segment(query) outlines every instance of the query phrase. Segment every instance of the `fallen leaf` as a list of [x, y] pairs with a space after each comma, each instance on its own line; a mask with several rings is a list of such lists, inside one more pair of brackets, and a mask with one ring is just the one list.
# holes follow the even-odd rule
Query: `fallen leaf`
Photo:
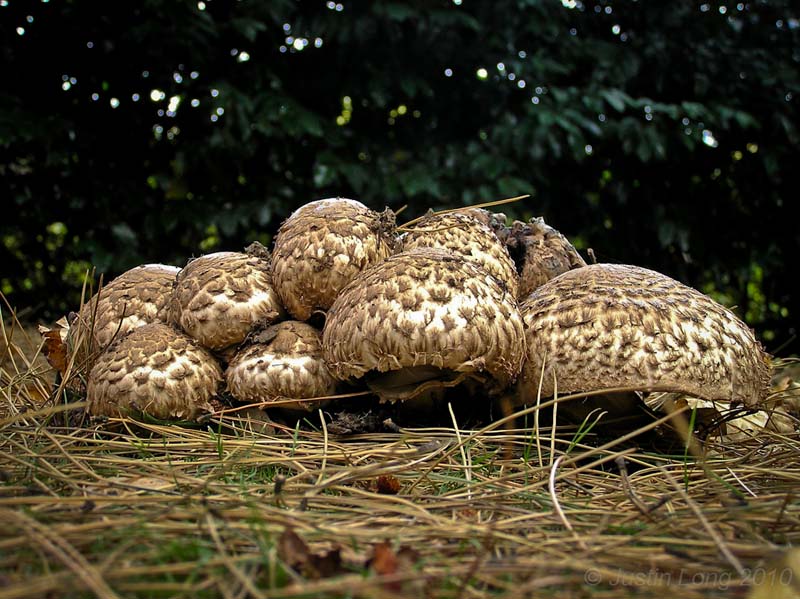
[[341, 552], [339, 548], [335, 548], [330, 550], [316, 554], [311, 554], [309, 562], [309, 567], [306, 573], [307, 577], [312, 578], [329, 578], [343, 573], [344, 571], [342, 564]]
[[[407, 546], [403, 546], [396, 552], [393, 550], [388, 542], [374, 544], [372, 558], [366, 563], [378, 576], [391, 576], [398, 573], [410, 572], [412, 568], [420, 559], [420, 554], [415, 550]], [[404, 581], [397, 580], [383, 583], [385, 589], [398, 593], [403, 591]], [[419, 595], [417, 588], [413, 595]]]
[[398, 560], [396, 554], [391, 548], [388, 542], [382, 542], [373, 546], [373, 555], [369, 562], [370, 567], [379, 575], [390, 575], [396, 573], [398, 569]]
[[279, 538], [277, 548], [278, 557], [285, 563], [308, 579], [316, 579], [333, 577], [344, 572], [340, 548], [336, 548], [316, 553], [312, 552], [306, 542], [290, 528], [286, 528]]
[[43, 352], [49, 364], [63, 376], [65, 374], [67, 366], [67, 350], [64, 333], [64, 329], [50, 329], [40, 325], [38, 328], [39, 332], [44, 340]]
[[310, 553], [309, 547], [301, 537], [290, 528], [286, 528], [279, 538], [277, 546], [277, 553], [279, 558], [286, 564], [292, 568], [299, 571], [308, 561]]

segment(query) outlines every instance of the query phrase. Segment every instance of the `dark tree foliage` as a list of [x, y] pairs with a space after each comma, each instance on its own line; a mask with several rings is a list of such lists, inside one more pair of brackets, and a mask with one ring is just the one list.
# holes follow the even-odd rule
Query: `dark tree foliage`
[[182, 264], [191, 255], [218, 249], [239, 249], [255, 238], [268, 243], [281, 220], [303, 202], [334, 195], [355, 197], [374, 207], [410, 205], [403, 219], [424, 211], [530, 193], [532, 198], [504, 209], [515, 218], [541, 215], [603, 261], [634, 263], [660, 270], [716, 296], [755, 326], [773, 351], [793, 337], [800, 307], [793, 293], [798, 242], [794, 176], [800, 164], [797, 104], [800, 100], [800, 10], [794, 0], [701, 3], [681, 2], [531, 0], [391, 2], [240, 0], [105, 2], [1, 0], [2, 86], [0, 93], [1, 289], [13, 305], [31, 307], [36, 315], [53, 316], [76, 306], [86, 269], [92, 264], [109, 277], [143, 261]]

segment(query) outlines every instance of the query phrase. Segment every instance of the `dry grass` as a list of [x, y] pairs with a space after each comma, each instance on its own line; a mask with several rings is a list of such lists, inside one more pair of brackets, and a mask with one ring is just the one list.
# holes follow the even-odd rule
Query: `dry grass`
[[81, 403], [64, 403], [62, 391], [42, 404], [52, 392], [52, 378], [35, 355], [25, 356], [10, 338], [0, 382], [0, 599], [27, 597], [485, 597], [664, 597], [680, 592], [683, 597], [746, 596], [751, 579], [768, 576], [767, 564], [781, 549], [800, 543], [800, 436], [769, 434], [731, 444], [708, 443], [702, 456], [666, 455], [644, 449], [647, 429], [610, 439], [594, 436], [601, 426], [552, 430], [544, 411], [536, 430], [536, 408], [478, 430], [443, 427], [341, 437], [330, 434], [316, 413], [301, 427], [267, 426], [232, 412], [193, 428], [121, 420], [98, 423], [79, 418]]

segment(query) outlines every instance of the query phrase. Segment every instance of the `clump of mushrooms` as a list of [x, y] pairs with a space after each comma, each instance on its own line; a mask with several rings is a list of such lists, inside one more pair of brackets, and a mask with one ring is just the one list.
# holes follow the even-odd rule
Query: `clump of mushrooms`
[[367, 384], [384, 400], [409, 399], [444, 380], [453, 385], [474, 377], [483, 379], [489, 392], [501, 389], [513, 381], [520, 372], [525, 353], [523, 325], [516, 301], [497, 279], [469, 259], [442, 249], [420, 248], [398, 254], [356, 276], [341, 292], [329, 310], [323, 332], [323, 355], [333, 374], [341, 380], [366, 379]]
[[264, 402], [268, 408], [270, 403], [285, 409], [312, 409], [320, 406], [322, 402], [290, 401], [325, 397], [335, 393], [336, 381], [330, 373], [322, 358], [321, 336], [319, 331], [306, 323], [295, 321], [284, 321], [252, 335], [248, 342], [234, 355], [225, 372], [228, 390], [235, 399], [247, 403]]
[[284, 317], [284, 310], [273, 287], [267, 249], [255, 243], [244, 252], [217, 252], [192, 259], [178, 276], [169, 305], [168, 316], [170, 323], [179, 327], [206, 348], [220, 350], [241, 343], [253, 328], [273, 323]]
[[281, 300], [293, 318], [302, 321], [308, 320], [315, 311], [325, 311], [330, 307], [341, 289], [362, 270], [385, 259], [394, 252], [394, 214], [389, 210], [379, 213], [354, 200], [343, 198], [329, 198], [308, 203], [295, 211], [280, 227], [275, 238], [272, 260], [275, 287]]
[[519, 279], [515, 265], [506, 247], [489, 224], [492, 214], [474, 209], [436, 213], [432, 212], [417, 220], [413, 224], [402, 237], [403, 251], [418, 248], [440, 248], [461, 255], [480, 266], [504, 285], [512, 295], [516, 297]]
[[136, 328], [124, 337], [115, 340], [97, 359], [89, 374], [87, 388], [88, 412], [93, 415], [114, 416], [133, 414], [144, 414], [164, 420], [193, 420], [213, 410], [210, 401], [215, 395], [222, 378], [221, 368], [213, 356], [186, 335], [163, 323], [153, 323]]
[[732, 312], [705, 295], [662, 274], [636, 266], [596, 264], [569, 271], [550, 280], [534, 291], [521, 305], [526, 331], [528, 358], [519, 385], [522, 402], [530, 402], [540, 396], [623, 387], [646, 391], [670, 391], [684, 393], [701, 399], [739, 402], [751, 408], [764, 403], [769, 390], [769, 359], [749, 328]]

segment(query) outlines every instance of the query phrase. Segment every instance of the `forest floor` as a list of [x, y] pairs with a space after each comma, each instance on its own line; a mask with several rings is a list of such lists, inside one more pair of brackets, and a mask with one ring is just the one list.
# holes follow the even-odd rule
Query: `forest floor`
[[455, 405], [450, 426], [395, 428], [387, 432], [333, 434], [321, 413], [311, 411], [303, 423], [267, 419], [257, 410], [221, 412], [199, 426], [178, 426], [124, 419], [91, 420], [83, 415], [81, 399], [54, 392], [54, 374], [42, 357], [38, 334], [32, 327], [5, 327], [0, 381], [0, 599], [52, 597], [433, 597], [667, 597], [800, 597], [800, 542], [800, 435], [768, 432], [679, 443], [666, 452], [651, 441], [672, 431], [674, 415], [610, 437], [600, 425], [552, 425], [552, 411], [543, 404], [481, 426], [460, 426]]

